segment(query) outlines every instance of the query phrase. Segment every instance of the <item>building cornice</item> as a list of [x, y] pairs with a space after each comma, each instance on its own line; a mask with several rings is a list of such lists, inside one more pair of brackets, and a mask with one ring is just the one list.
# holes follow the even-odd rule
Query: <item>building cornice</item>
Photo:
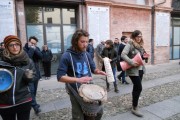
[[[96, 5], [94, 6], [101, 5], [115, 7], [124, 7], [129, 8], [142, 9], [151, 10], [152, 8], [152, 6], [144, 5], [130, 4], [126, 3], [116, 2], [108, 0], [104, 1], [106, 0], [102, 1], [99, 0], [99, 1], [90, 0], [85, 0], [85, 4], [88, 5]], [[172, 10], [172, 8], [162, 7], [155, 7], [155, 10], [166, 11], [167, 12], [171, 12]]]

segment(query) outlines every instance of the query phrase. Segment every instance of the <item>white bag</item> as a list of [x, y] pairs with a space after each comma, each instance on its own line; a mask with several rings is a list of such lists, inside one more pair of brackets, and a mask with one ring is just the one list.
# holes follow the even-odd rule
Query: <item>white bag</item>
[[105, 69], [107, 75], [107, 79], [108, 83], [111, 83], [115, 81], [114, 78], [114, 77], [111, 66], [109, 60], [110, 59], [106, 57], [104, 58], [103, 58]]

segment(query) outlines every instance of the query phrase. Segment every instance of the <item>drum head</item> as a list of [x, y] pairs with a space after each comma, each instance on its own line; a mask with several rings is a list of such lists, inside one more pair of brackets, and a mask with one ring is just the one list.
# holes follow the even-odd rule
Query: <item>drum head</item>
[[3, 92], [4, 92], [11, 88], [11, 87], [13, 83], [13, 76], [11, 72], [9, 70], [0, 68], [0, 93]]
[[101, 87], [97, 85], [91, 84], [84, 84], [78, 89], [81, 91], [79, 91], [81, 94], [80, 93], [81, 97], [85, 97], [89, 99], [90, 100], [98, 100], [105, 99], [103, 98], [107, 95], [106, 94], [105, 90]]

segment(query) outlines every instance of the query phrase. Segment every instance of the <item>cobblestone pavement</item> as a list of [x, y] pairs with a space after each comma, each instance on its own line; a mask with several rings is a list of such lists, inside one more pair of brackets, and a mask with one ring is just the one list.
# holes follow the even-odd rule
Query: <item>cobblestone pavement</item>
[[[156, 86], [151, 88], [145, 89], [143, 89], [139, 102], [139, 106], [140, 108], [146, 106], [168, 99], [169, 99], [175, 96], [179, 96], [180, 94], [180, 81], [176, 81], [172, 82]], [[102, 119], [107, 117], [108, 116], [112, 116], [126, 112], [130, 110], [131, 106], [132, 96], [131, 98], [131, 93], [127, 93], [119, 96], [110, 97], [106, 103], [104, 103], [104, 114], [102, 118]], [[41, 91], [38, 92], [37, 96], [37, 100], [40, 104], [44, 104], [54, 100], [66, 98], [68, 97], [64, 88], [60, 88], [56, 89], [53, 89]], [[32, 120], [70, 120], [71, 118], [71, 109], [70, 107], [62, 109], [45, 113], [42, 113], [38, 116], [33, 115], [31, 116]], [[151, 71], [146, 74], [143, 79], [143, 82], [146, 81], [154, 80], [155, 79], [173, 75], [178, 74], [180, 73], [180, 67], [178, 66], [175, 68], [171, 68], [173, 67], [163, 69], [163, 70], [159, 68], [159, 69]], [[178, 114], [166, 119], [167, 120], [180, 120], [180, 114]], [[105, 87], [105, 83], [104, 81], [100, 81], [97, 77], [98, 81], [96, 83], [104, 87]], [[123, 86], [123, 85], [119, 83], [119, 87]], [[130, 81], [128, 78], [126, 80]]]

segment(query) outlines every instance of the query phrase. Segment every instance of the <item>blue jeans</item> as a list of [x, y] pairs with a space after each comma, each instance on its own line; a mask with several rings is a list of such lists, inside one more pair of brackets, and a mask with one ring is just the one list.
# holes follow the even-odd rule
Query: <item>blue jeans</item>
[[[113, 82], [114, 86], [117, 86], [116, 73], [116, 68], [112, 68], [112, 70], [114, 78], [115, 81]], [[107, 76], [106, 78], [106, 82], [107, 88], [109, 88], [109, 84], [107, 80]]]
[[125, 71], [123, 71], [119, 74], [119, 78], [122, 77], [122, 83], [126, 82], [125, 77]]
[[36, 98], [37, 89], [38, 85], [38, 81], [38, 80], [31, 83], [28, 84], [30, 85], [28, 85], [31, 93], [32, 99], [32, 100], [31, 104], [34, 109], [36, 109], [37, 105]]

